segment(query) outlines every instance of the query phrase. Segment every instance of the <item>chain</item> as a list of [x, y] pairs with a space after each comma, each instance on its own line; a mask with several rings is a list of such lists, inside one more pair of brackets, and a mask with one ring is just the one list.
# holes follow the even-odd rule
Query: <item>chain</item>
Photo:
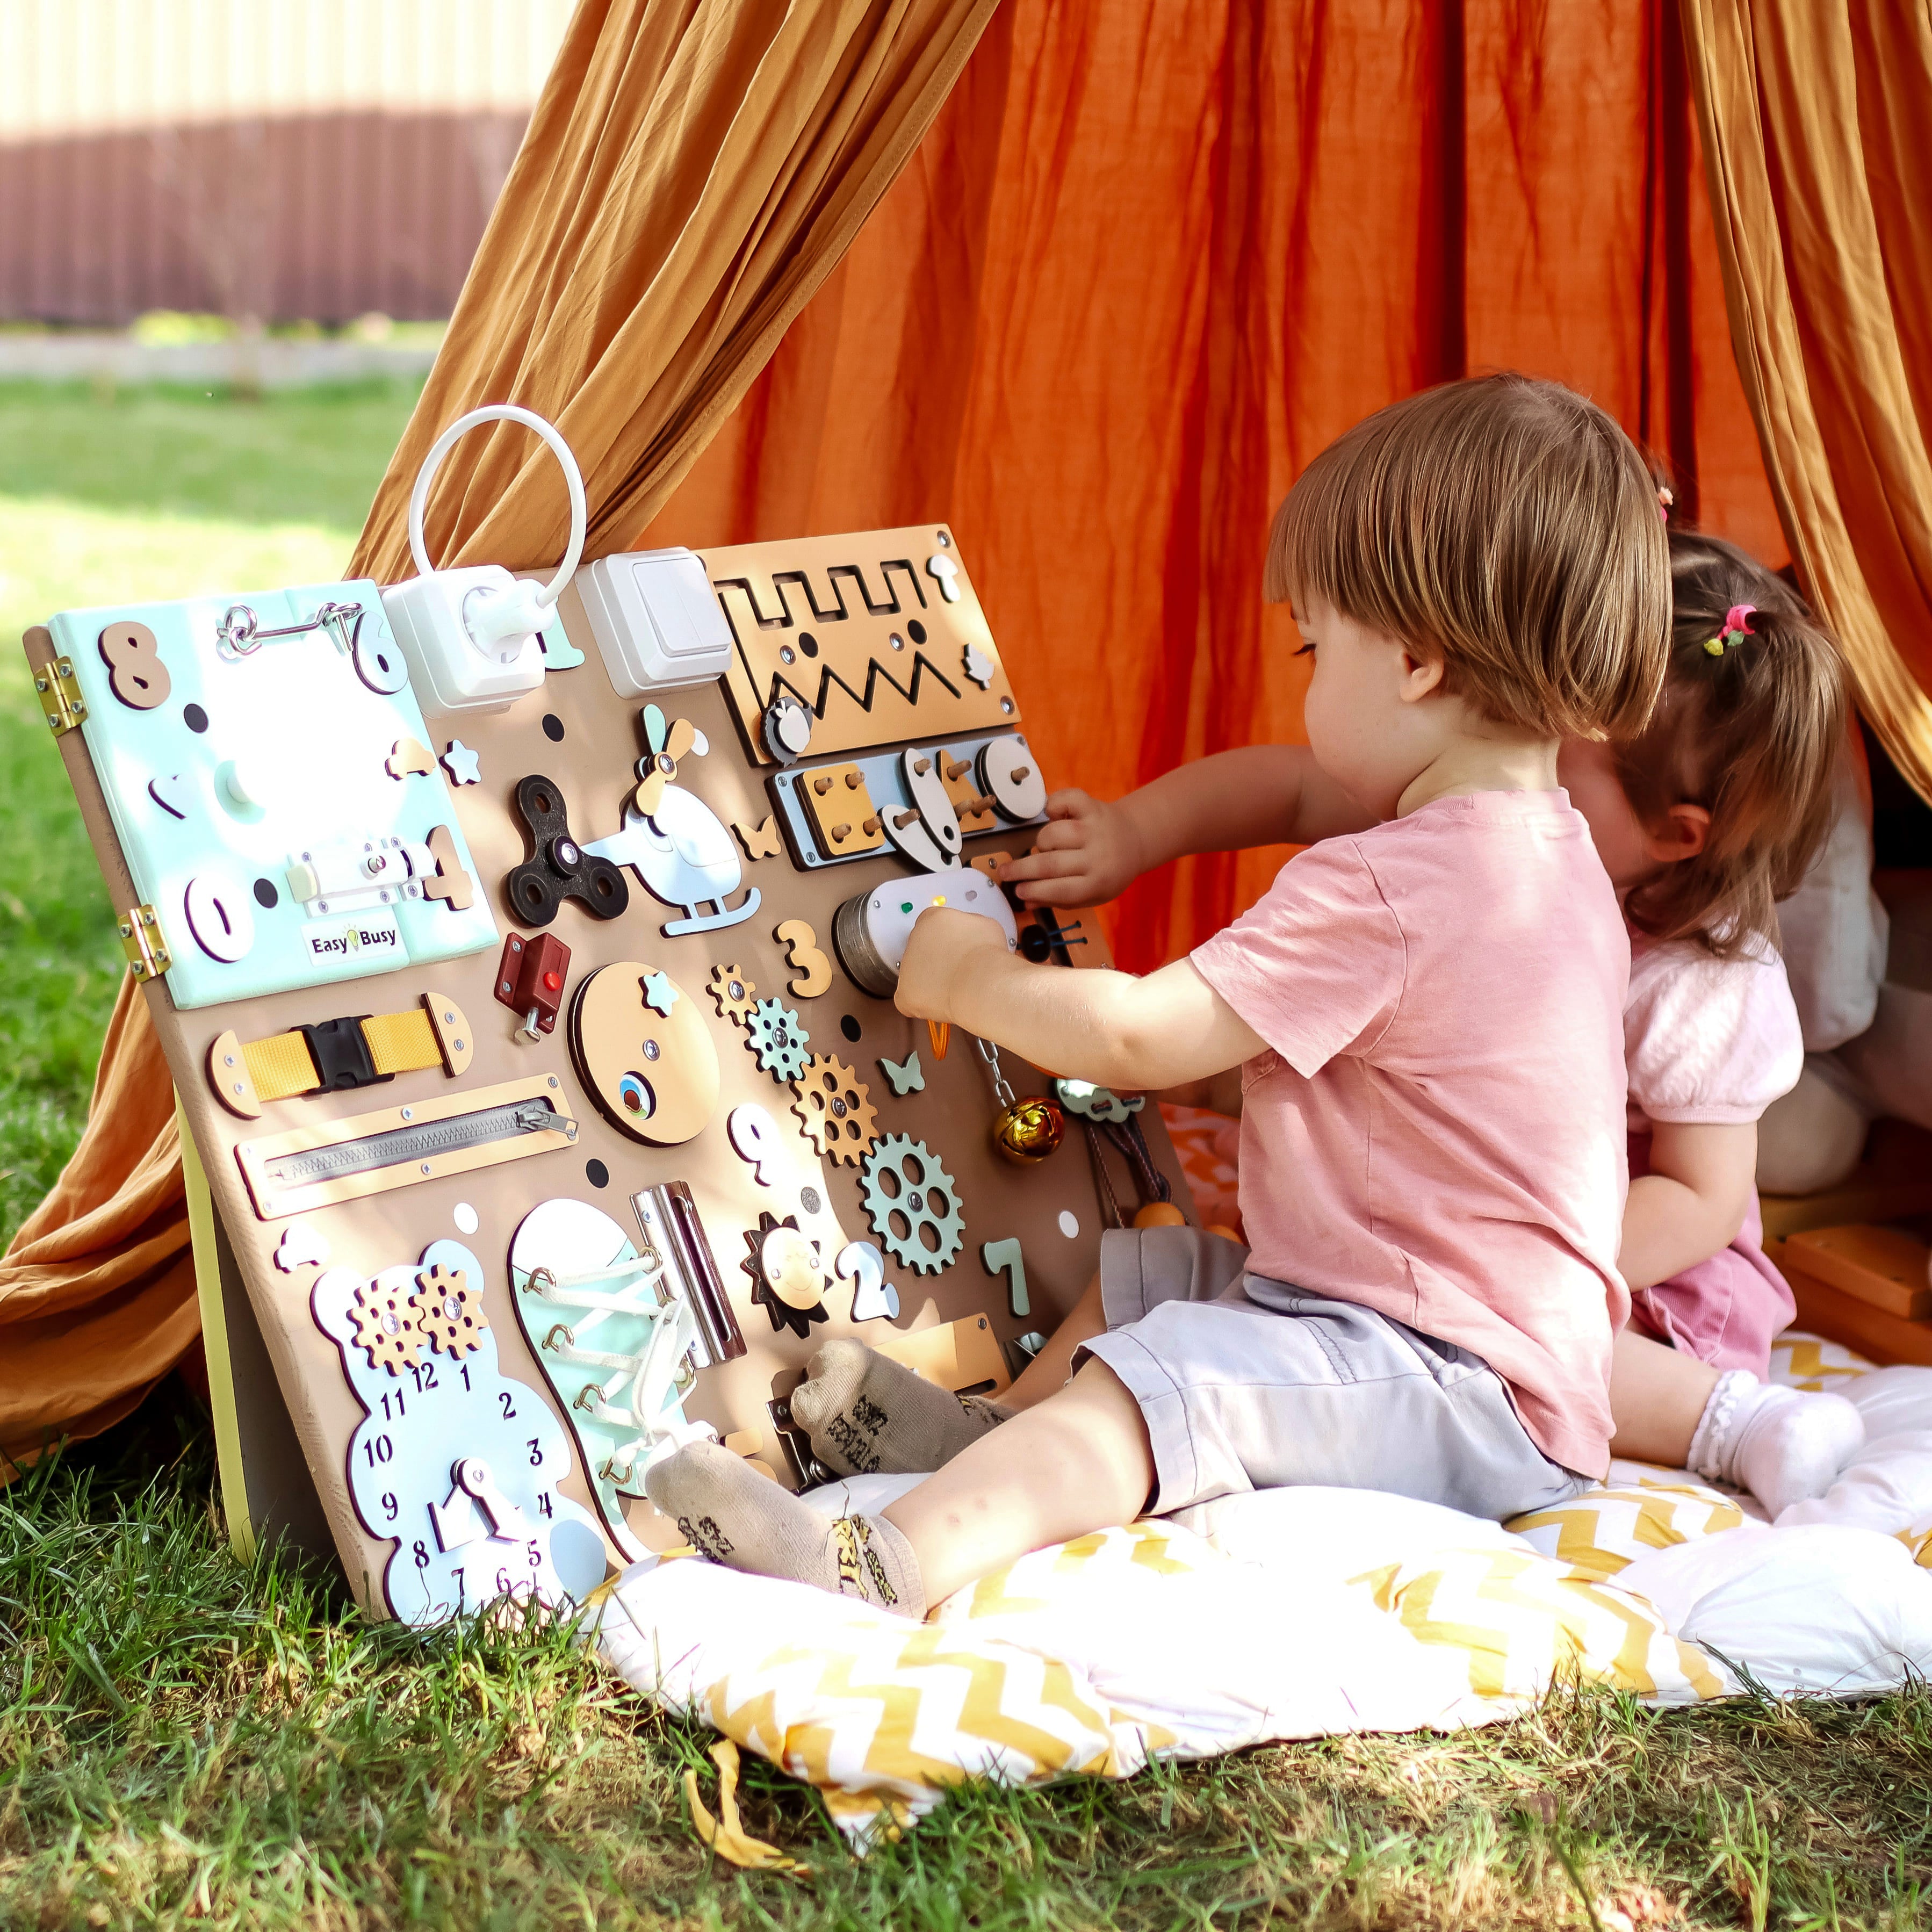
[[975, 1036], [975, 1043], [978, 1053], [991, 1074], [996, 1100], [1002, 1108], [1011, 1108], [1017, 1103], [1015, 1092], [1006, 1079], [1001, 1068], [998, 1047], [988, 1040]]

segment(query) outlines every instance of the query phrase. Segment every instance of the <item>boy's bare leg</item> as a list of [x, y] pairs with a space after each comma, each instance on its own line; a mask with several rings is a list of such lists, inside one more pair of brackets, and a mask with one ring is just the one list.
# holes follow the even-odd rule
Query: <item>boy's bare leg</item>
[[1696, 1431], [1718, 1378], [1719, 1370], [1694, 1356], [1624, 1328], [1614, 1337], [1610, 1395], [1614, 1426], [1610, 1451], [1617, 1456], [1675, 1468], [1684, 1467]]
[[1071, 1382], [976, 1442], [883, 1513], [916, 1552], [928, 1605], [1036, 1548], [1132, 1520], [1141, 1514], [1154, 1484], [1155, 1470], [1146, 1426], [1136, 1400], [1105, 1363], [1090, 1359]]
[[1155, 1480], [1150, 1444], [1137, 1402], [1109, 1368], [1096, 1360], [1087, 1363], [1071, 1384], [979, 1439], [880, 1515], [829, 1518], [713, 1442], [694, 1442], [647, 1469], [644, 1481], [650, 1498], [705, 1554], [734, 1569], [802, 1582], [915, 1618], [957, 1588], [1036, 1548], [1133, 1520], [1142, 1511]]

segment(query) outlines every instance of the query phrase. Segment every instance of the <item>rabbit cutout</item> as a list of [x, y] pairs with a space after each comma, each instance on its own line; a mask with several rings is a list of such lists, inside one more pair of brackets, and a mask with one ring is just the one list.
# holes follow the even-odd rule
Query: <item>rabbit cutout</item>
[[673, 782], [682, 758], [709, 749], [696, 729], [684, 718], [668, 724], [659, 707], [651, 704], [641, 713], [648, 753], [638, 764], [640, 782], [625, 808], [622, 828], [614, 836], [584, 846], [584, 850], [619, 865], [629, 865], [657, 899], [684, 908], [687, 916], [664, 923], [661, 932], [668, 937], [722, 929], [748, 920], [759, 908], [760, 894], [754, 886], [740, 906], [728, 910], [723, 902], [740, 885], [742, 868], [736, 848], [724, 824], [694, 794]]

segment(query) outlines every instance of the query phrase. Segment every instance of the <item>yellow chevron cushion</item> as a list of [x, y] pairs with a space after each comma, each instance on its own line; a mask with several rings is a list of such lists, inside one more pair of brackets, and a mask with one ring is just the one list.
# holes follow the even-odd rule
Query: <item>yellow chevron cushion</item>
[[1565, 1503], [1516, 1516], [1504, 1526], [1562, 1564], [1567, 1577], [1588, 1582], [1604, 1582], [1647, 1552], [1736, 1528], [1747, 1520], [1736, 1499], [1686, 1478], [1591, 1490]]
[[1647, 1599], [1614, 1586], [1570, 1576], [1549, 1558], [1525, 1551], [1479, 1548], [1442, 1552], [1374, 1570], [1355, 1580], [1380, 1609], [1396, 1617], [1418, 1642], [1463, 1651], [1472, 1691], [1491, 1700], [1534, 1700], [1560, 1681], [1605, 1685], [1664, 1702], [1689, 1702], [1722, 1696], [1726, 1688], [1718, 1671], [1696, 1646], [1675, 1639]]
[[1812, 1391], [1828, 1390], [1844, 1394], [1848, 1382], [1870, 1371], [1874, 1365], [1841, 1344], [1792, 1330], [1774, 1339], [1772, 1346], [1768, 1381]]

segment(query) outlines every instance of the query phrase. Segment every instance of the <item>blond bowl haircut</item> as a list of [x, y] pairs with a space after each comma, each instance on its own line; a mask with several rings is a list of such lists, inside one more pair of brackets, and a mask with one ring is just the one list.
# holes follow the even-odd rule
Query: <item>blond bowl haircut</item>
[[1419, 393], [1370, 416], [1317, 456], [1294, 485], [1273, 521], [1264, 584], [1270, 602], [1321, 597], [1344, 615], [1445, 664], [1445, 685], [1493, 724], [1540, 739], [1628, 737], [1641, 730], [1656, 703], [1668, 662], [1671, 604], [1669, 559], [1656, 489], [1635, 446], [1604, 411], [1561, 384], [1508, 373], [1460, 381]]

